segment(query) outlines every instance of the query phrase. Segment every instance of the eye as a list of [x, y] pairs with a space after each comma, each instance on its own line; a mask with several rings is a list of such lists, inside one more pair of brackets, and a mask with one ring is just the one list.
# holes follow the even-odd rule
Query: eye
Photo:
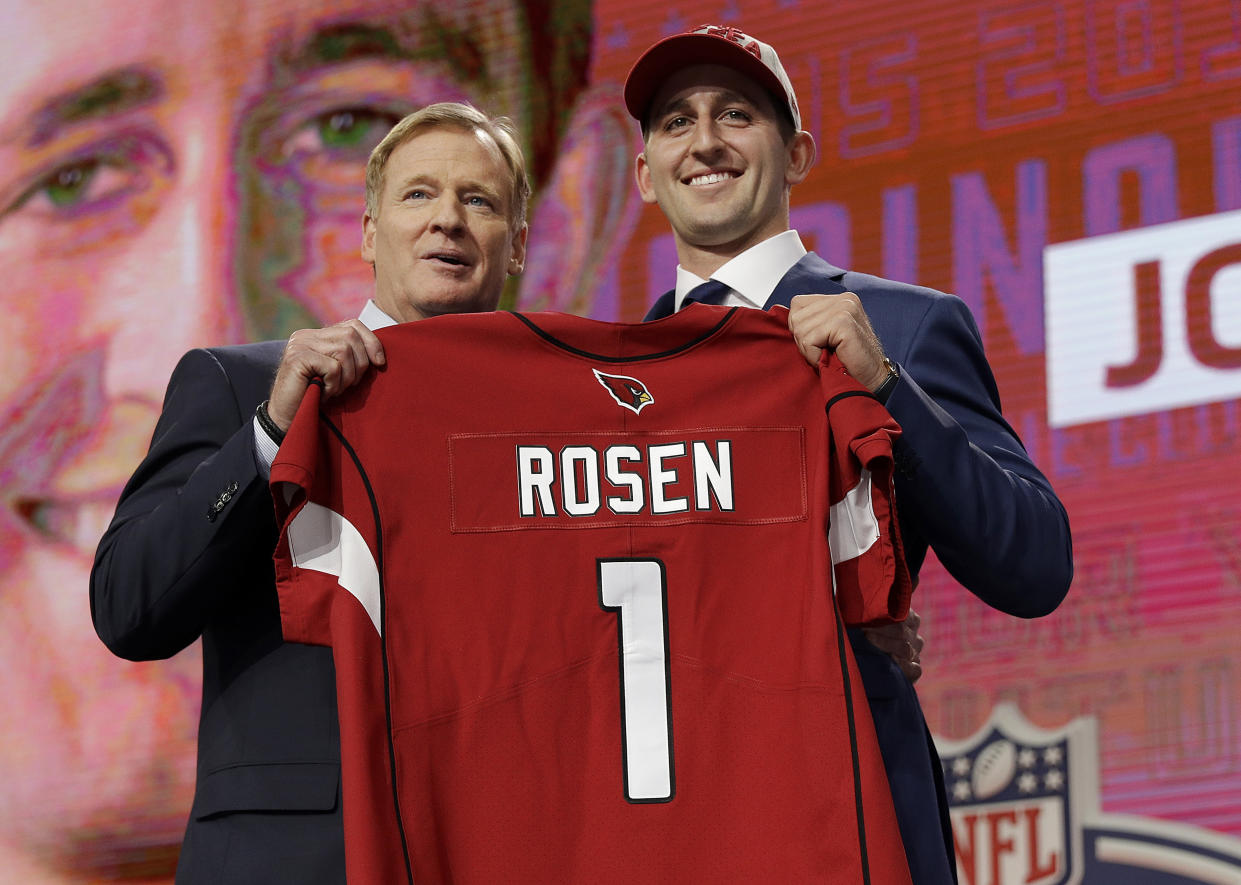
[[691, 120], [687, 117], [683, 115], [677, 115], [669, 119], [664, 126], [664, 130], [668, 132], [674, 132], [685, 128], [691, 125]]
[[722, 114], [720, 119], [725, 122], [737, 124], [747, 123], [751, 120], [751, 116], [746, 112], [739, 109], [732, 108], [727, 110]]
[[406, 192], [402, 199], [406, 200], [420, 200], [427, 199], [429, 196], [425, 190], [420, 188], [414, 188]]
[[365, 144], [369, 150], [378, 143], [396, 121], [389, 115], [380, 113], [370, 109], [361, 108], [341, 110], [322, 115], [318, 119], [319, 132], [324, 145], [333, 148], [350, 148]]
[[329, 110], [319, 114], [308, 120], [290, 136], [285, 145], [284, 153], [288, 156], [312, 153], [368, 154], [399, 119], [395, 114], [374, 107], [359, 106]]
[[90, 146], [38, 177], [5, 211], [5, 215], [21, 212], [52, 217], [103, 210], [128, 195], [146, 189], [161, 165], [157, 151], [144, 144], [141, 138], [133, 137]]
[[493, 204], [488, 198], [477, 195], [473, 195], [466, 198], [467, 205], [475, 207], [491, 209], [493, 208]]
[[51, 203], [59, 207], [69, 205], [78, 201], [89, 189], [90, 184], [96, 179], [100, 170], [100, 163], [94, 159], [58, 169], [42, 183], [42, 190]]

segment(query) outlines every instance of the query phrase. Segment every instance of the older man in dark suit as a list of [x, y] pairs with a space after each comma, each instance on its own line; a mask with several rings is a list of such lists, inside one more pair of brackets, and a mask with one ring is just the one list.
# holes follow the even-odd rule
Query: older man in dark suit
[[177, 873], [177, 883], [341, 883], [345, 881], [340, 796], [340, 753], [333, 664], [330, 649], [283, 643], [272, 562], [277, 530], [266, 478], [271, 459], [312, 377], [322, 377], [327, 395], [338, 393], [386, 361], [374, 328], [440, 314], [495, 310], [507, 276], [521, 272], [525, 257], [527, 181], [524, 158], [506, 119], [490, 119], [470, 106], [448, 103], [429, 106], [401, 120], [375, 150], [368, 165], [362, 255], [375, 267], [375, 292], [358, 319], [321, 329], [303, 330], [284, 341], [195, 350], [183, 357], [171, 379], [149, 452], [123, 492], [114, 518], [99, 546], [91, 579], [91, 605], [96, 631], [114, 653], [137, 661], [170, 656], [202, 636], [204, 667], [196, 792]]

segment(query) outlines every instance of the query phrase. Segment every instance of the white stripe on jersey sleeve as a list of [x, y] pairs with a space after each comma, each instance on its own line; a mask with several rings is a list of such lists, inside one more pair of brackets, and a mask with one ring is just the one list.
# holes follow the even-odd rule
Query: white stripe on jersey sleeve
[[380, 620], [380, 590], [377, 566], [368, 546], [359, 531], [341, 514], [312, 502], [307, 502], [288, 527], [287, 534], [292, 562], [295, 567], [322, 572], [336, 577], [340, 586], [357, 598], [369, 616], [377, 632], [382, 635]]
[[871, 495], [871, 472], [863, 467], [857, 485], [846, 494], [844, 498], [831, 507], [829, 532], [829, 547], [833, 563], [839, 563], [863, 555], [880, 537], [878, 522], [873, 510]]

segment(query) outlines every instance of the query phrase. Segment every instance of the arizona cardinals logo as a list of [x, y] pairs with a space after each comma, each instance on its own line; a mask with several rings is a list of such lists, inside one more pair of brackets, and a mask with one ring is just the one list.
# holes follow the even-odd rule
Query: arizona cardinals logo
[[642, 382], [632, 377], [606, 374], [596, 370], [592, 370], [599, 383], [605, 388], [619, 405], [632, 411], [636, 414], [640, 412], [643, 407], [653, 403], [653, 397]]

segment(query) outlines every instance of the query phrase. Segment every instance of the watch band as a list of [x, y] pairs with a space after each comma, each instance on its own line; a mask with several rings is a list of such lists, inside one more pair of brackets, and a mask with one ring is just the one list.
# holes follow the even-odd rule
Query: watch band
[[895, 388], [900, 378], [900, 372], [898, 366], [891, 360], [885, 356], [882, 361], [888, 370], [888, 374], [878, 387], [874, 392], [875, 397], [882, 403], [886, 404], [887, 400]]

